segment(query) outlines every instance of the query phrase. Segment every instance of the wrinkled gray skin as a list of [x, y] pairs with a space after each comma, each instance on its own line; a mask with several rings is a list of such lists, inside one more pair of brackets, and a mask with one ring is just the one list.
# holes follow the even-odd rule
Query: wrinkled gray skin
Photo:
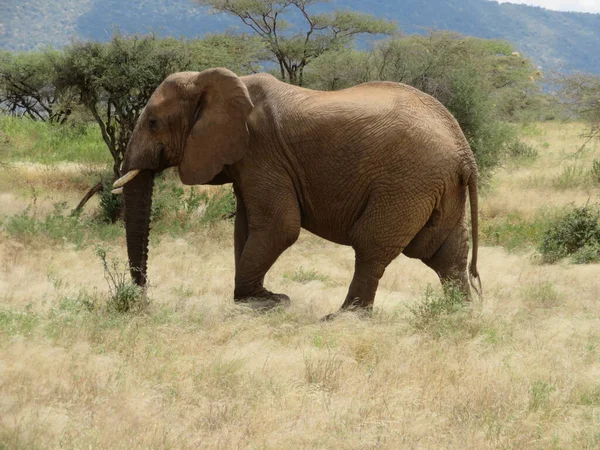
[[355, 251], [355, 272], [342, 308], [372, 307], [378, 283], [387, 265], [401, 253], [419, 259], [436, 271], [443, 283], [457, 279], [465, 293], [469, 292], [466, 200], [469, 195], [473, 232], [473, 253], [469, 273], [477, 279], [477, 171], [474, 156], [457, 122], [437, 100], [409, 86], [388, 82], [374, 82], [335, 92], [319, 92], [288, 85], [265, 73], [240, 77], [223, 68], [203, 71], [171, 74], [154, 92], [137, 124], [125, 156], [123, 173], [138, 168], [142, 172], [124, 187], [127, 243], [133, 279], [141, 286], [146, 282], [149, 225], [154, 175], [167, 167], [177, 166], [181, 181], [187, 185], [233, 183], [238, 205], [235, 223], [235, 301], [271, 300], [274, 305], [286, 296], [265, 290], [263, 278], [280, 254], [297, 240], [301, 227], [338, 244], [352, 246]]

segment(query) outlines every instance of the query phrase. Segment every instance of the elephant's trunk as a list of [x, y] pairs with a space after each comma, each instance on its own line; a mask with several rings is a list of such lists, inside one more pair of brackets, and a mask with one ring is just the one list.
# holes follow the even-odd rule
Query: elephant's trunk
[[153, 186], [154, 182], [155, 172], [148, 170], [143, 170], [133, 179], [126, 184], [123, 190], [125, 206], [124, 215], [129, 263], [131, 275], [135, 283], [140, 286], [146, 286], [147, 270], [147, 261]]

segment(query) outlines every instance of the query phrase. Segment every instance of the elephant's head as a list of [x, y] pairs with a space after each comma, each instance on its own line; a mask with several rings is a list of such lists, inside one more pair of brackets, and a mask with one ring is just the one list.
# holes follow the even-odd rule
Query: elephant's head
[[147, 259], [153, 184], [155, 175], [168, 167], [177, 166], [181, 181], [186, 184], [201, 184], [209, 182], [227, 165], [239, 161], [245, 154], [249, 141], [249, 134], [246, 122], [253, 105], [245, 85], [234, 73], [226, 69], [212, 69], [201, 72], [183, 72], [174, 74], [165, 79], [153, 94], [138, 120], [126, 151], [122, 171], [125, 175], [114, 183], [115, 188], [123, 187], [125, 210], [124, 214], [129, 262], [133, 279], [141, 287], [146, 283]]

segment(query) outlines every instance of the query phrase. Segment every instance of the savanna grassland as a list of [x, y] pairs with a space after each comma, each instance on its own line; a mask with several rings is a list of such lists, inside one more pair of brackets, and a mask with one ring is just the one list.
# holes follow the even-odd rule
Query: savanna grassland
[[233, 223], [223, 217], [231, 195], [221, 188], [184, 190], [171, 172], [158, 181], [149, 262], [149, 306], [142, 312], [121, 314], [114, 300], [114, 278], [127, 273], [123, 225], [103, 223], [100, 198], [92, 199], [80, 216], [70, 216], [70, 210], [107, 169], [107, 154], [94, 130], [65, 132], [5, 121], [0, 136], [0, 314], [0, 449], [68, 448], [120, 449], [239, 448], [290, 449], [303, 448], [600, 449], [600, 265], [567, 258], [545, 265], [536, 250], [547, 233], [548, 224], [572, 203], [581, 206], [600, 202], [600, 167], [594, 171], [600, 148], [592, 143], [581, 151], [583, 125], [559, 122], [518, 126], [525, 146], [515, 148], [481, 193], [479, 266], [485, 295], [468, 306], [442, 291], [433, 272], [422, 264], [401, 256], [389, 267], [380, 285], [372, 318], [347, 313], [326, 324], [318, 319], [340, 307], [354, 268], [352, 251], [303, 232], [298, 242], [281, 257], [265, 279], [269, 289], [292, 296], [290, 307], [260, 314], [233, 305]]

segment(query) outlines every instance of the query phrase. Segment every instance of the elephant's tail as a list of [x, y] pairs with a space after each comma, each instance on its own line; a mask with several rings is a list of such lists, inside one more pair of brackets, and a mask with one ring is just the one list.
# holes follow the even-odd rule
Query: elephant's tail
[[[477, 268], [478, 246], [478, 193], [477, 172], [475, 169], [469, 177], [468, 186], [470, 202], [472, 235], [472, 256], [469, 268], [469, 277], [470, 283], [473, 288], [480, 297], [482, 296], [482, 291], [481, 280]], [[476, 279], [477, 285], [475, 282]]]

